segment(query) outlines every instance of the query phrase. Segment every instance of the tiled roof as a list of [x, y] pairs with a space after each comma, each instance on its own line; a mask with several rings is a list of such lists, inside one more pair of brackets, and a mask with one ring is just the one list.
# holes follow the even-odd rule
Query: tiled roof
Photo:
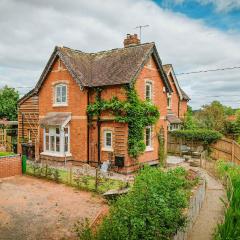
[[162, 77], [163, 81], [168, 92], [172, 91], [170, 84], [164, 72], [161, 61], [154, 43], [146, 43], [115, 49], [93, 53], [86, 53], [66, 47], [56, 47], [49, 60], [41, 76], [34, 89], [20, 100], [23, 101], [30, 96], [37, 93], [51, 68], [54, 61], [57, 56], [63, 61], [71, 75], [81, 87], [96, 87], [125, 84], [132, 84], [138, 75], [138, 74], [150, 56], [152, 55], [157, 63], [159, 72]]
[[179, 124], [183, 122], [175, 115], [173, 114], [168, 114], [167, 117], [166, 116], [168, 122], [172, 124]]
[[42, 119], [40, 119], [40, 125], [45, 126], [62, 126], [65, 122], [68, 123], [67, 121], [70, 120], [71, 114], [72, 113], [62, 112], [50, 112]]
[[83, 86], [93, 87], [100, 86], [122, 84], [130, 83], [130, 82], [134, 77], [137, 71], [141, 66], [144, 61], [150, 53], [154, 45], [153, 43], [144, 44], [106, 51], [95, 53], [83, 53], [83, 52], [64, 47], [62, 48], [58, 48], [59, 52], [61, 53], [65, 63], [73, 70], [80, 79]]
[[166, 74], [168, 73], [172, 66], [171, 64], [165, 64], [164, 63], [163, 68]]
[[167, 64], [163, 65], [163, 69], [167, 75], [172, 68], [173, 75], [174, 75], [173, 77], [178, 91], [180, 96], [181, 96], [181, 94], [183, 99], [188, 101], [191, 100], [189, 96], [183, 91], [179, 85], [178, 81], [175, 75], [172, 64]]
[[189, 100], [187, 101], [191, 100], [189, 96], [186, 94], [182, 88], [180, 88], [182, 95], [184, 100]]

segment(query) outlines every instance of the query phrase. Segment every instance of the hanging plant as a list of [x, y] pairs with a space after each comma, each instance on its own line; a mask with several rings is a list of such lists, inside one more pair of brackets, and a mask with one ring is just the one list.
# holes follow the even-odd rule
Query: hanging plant
[[[137, 94], [135, 89], [129, 86], [125, 87], [127, 97], [127, 101], [120, 101], [117, 97], [113, 97], [112, 99], [107, 101], [100, 98], [98, 93], [96, 96], [95, 102], [88, 105], [87, 112], [91, 120], [92, 116], [100, 116], [101, 112], [107, 110], [114, 115], [117, 122], [124, 123], [128, 123], [128, 152], [131, 157], [136, 158], [145, 151], [146, 146], [144, 140], [144, 131], [145, 127], [155, 124], [159, 118], [160, 114], [156, 106], [149, 101], [144, 101], [140, 100]], [[97, 89], [98, 92], [102, 90]]]

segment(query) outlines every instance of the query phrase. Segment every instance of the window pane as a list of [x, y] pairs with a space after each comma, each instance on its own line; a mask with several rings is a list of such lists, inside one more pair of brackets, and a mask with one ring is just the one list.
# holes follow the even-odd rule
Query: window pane
[[62, 86], [62, 97], [61, 101], [65, 103], [66, 101], [66, 86]]
[[56, 102], [59, 103], [61, 102], [61, 88], [62, 87], [58, 86], [56, 88]]
[[46, 147], [46, 151], [49, 151], [49, 136], [47, 136], [49, 135], [45, 136], [45, 142], [46, 146], [44, 147]]
[[146, 143], [145, 143], [147, 147], [151, 146], [151, 129], [150, 128], [146, 128]]
[[68, 134], [68, 128], [64, 128], [64, 133], [67, 134]]
[[58, 135], [56, 138], [56, 152], [60, 152], [60, 138]]
[[56, 134], [60, 134], [60, 129], [58, 128], [56, 128]]
[[105, 132], [105, 146], [108, 147], [112, 147], [112, 133], [110, 132]]
[[50, 151], [55, 151], [55, 136], [50, 136]]
[[68, 152], [68, 142], [69, 140], [68, 136], [65, 136], [64, 141], [64, 151], [67, 152]]
[[45, 128], [45, 133], [49, 133], [49, 128]]
[[148, 83], [146, 85], [146, 91], [145, 95], [146, 93], [146, 98], [147, 100], [151, 100], [151, 85], [152, 84]]

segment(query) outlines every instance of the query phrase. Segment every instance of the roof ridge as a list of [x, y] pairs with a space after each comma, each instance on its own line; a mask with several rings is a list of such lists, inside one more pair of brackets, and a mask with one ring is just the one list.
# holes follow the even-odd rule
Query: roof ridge
[[131, 48], [136, 47], [145, 46], [143, 45], [154, 44], [155, 46], [155, 42], [146, 42], [148, 43], [143, 43], [135, 45], [131, 45], [126, 47], [119, 48], [115, 48], [107, 50], [104, 50], [96, 52], [86, 52], [76, 49], [71, 48], [66, 46], [57, 46], [58, 49], [65, 48], [70, 50], [76, 52], [84, 54], [94, 55], [101, 54], [107, 52], [122, 50]]

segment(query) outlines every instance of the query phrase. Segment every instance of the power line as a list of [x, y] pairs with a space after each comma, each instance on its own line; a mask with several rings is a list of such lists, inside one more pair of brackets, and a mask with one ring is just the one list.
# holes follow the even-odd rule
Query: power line
[[213, 69], [203, 70], [190, 72], [176, 73], [176, 75], [187, 75], [191, 74], [204, 73], [211, 72], [222, 71], [229, 70], [240, 69], [240, 66], [234, 66], [236, 67], [231, 67], [221, 68]]

